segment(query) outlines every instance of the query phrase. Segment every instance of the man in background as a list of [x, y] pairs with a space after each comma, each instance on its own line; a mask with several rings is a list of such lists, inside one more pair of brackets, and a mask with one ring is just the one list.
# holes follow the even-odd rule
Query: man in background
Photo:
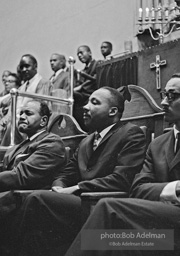
[[5, 70], [2, 75], [2, 81], [4, 88], [4, 90], [0, 93], [0, 97], [4, 96], [4, 95], [8, 94], [7, 90], [6, 89], [6, 80], [7, 76], [11, 73], [9, 70]]
[[[18, 66], [18, 68], [21, 74], [21, 78], [24, 83], [20, 86], [18, 90], [21, 92], [34, 93], [45, 95], [50, 95], [50, 90], [51, 86], [49, 81], [44, 80], [40, 74], [37, 71], [38, 64], [36, 59], [33, 55], [29, 54], [26, 54], [21, 57], [20, 62]], [[10, 145], [10, 134], [11, 126], [10, 128], [11, 113], [10, 108], [6, 116], [3, 120], [0, 120], [0, 130], [4, 130], [4, 127], [8, 127], [5, 134], [3, 139], [2, 137], [2, 145]], [[31, 99], [27, 97], [25, 97], [19, 96], [17, 100], [17, 108], [16, 110], [17, 114], [17, 118], [18, 120], [20, 110], [23, 105]], [[18, 130], [17, 131], [15, 137], [15, 142], [16, 144], [20, 143], [23, 139], [23, 138], [20, 133], [19, 135]]]
[[[66, 60], [65, 56], [57, 53], [53, 53], [50, 59], [50, 63], [51, 67], [54, 72], [55, 73], [51, 76], [50, 81], [52, 86], [51, 91], [52, 96], [59, 97], [59, 98], [68, 99], [70, 95], [70, 75], [66, 67]], [[52, 111], [57, 113], [68, 113], [68, 106], [64, 104], [58, 103], [52, 103]]]
[[110, 56], [113, 49], [112, 43], [108, 41], [103, 41], [105, 42], [102, 42], [101, 48], [101, 52], [104, 58], [105, 61], [108, 57], [109, 56]]
[[77, 55], [80, 61], [85, 64], [85, 65], [84, 69], [80, 72], [80, 77], [81, 75], [80, 81], [76, 87], [75, 85], [74, 92], [74, 112], [73, 114], [76, 119], [80, 125], [82, 129], [86, 131], [87, 129], [88, 128], [84, 125], [83, 116], [83, 106], [87, 104], [89, 96], [97, 89], [96, 76], [96, 69], [98, 62], [92, 58], [92, 55], [91, 50], [88, 45], [83, 45], [79, 47], [77, 51]]

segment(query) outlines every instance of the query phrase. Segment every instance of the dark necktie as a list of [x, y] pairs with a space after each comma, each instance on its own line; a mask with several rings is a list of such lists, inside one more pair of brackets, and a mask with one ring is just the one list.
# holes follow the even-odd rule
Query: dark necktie
[[29, 84], [29, 79], [26, 83], [25, 90], [26, 91], [27, 91]]
[[180, 133], [177, 133], [177, 141], [175, 153], [177, 153], [179, 151], [180, 147]]
[[95, 151], [98, 145], [98, 143], [101, 137], [99, 133], [96, 132], [94, 137], [93, 146], [93, 151]]
[[54, 83], [55, 81], [56, 73], [54, 73], [51, 79], [51, 83]]
[[26, 139], [21, 143], [19, 145], [16, 149], [17, 150], [13, 153], [16, 155], [20, 154], [19, 153], [24, 151], [28, 145], [30, 141], [30, 139], [28, 138]]

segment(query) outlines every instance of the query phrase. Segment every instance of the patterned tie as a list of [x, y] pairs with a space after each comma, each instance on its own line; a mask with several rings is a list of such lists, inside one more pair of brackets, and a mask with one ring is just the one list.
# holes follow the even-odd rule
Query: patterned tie
[[26, 92], [27, 90], [29, 85], [29, 81], [30, 80], [26, 81], [25, 90]]
[[51, 79], [51, 80], [52, 85], [55, 81], [56, 73], [54, 73]]
[[179, 151], [180, 147], [180, 133], [177, 133], [177, 141], [175, 154]]
[[100, 134], [97, 132], [96, 132], [94, 136], [93, 147], [93, 151], [95, 151], [98, 146], [99, 142], [99, 141], [101, 138]]

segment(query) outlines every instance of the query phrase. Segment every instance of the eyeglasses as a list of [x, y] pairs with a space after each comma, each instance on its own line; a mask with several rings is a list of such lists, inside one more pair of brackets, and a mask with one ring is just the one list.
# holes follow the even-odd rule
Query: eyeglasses
[[13, 83], [17, 82], [14, 80], [6, 80], [5, 82]]
[[180, 93], [168, 92], [162, 91], [161, 93], [160, 91], [161, 98], [162, 100], [166, 98], [167, 96], [168, 101], [171, 102], [179, 98], [180, 98]]

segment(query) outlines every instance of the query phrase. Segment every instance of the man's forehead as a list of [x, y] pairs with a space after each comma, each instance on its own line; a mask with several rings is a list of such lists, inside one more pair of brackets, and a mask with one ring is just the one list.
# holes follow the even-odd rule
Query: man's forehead
[[92, 98], [97, 98], [95, 97], [100, 98], [104, 98], [102, 99], [107, 98], [111, 97], [110, 96], [110, 92], [107, 90], [102, 88], [100, 89], [99, 89], [93, 92], [91, 96], [89, 97]]
[[180, 78], [178, 77], [173, 77], [175, 78], [171, 78], [167, 83], [165, 89], [167, 91], [171, 91], [169, 90], [175, 91], [179, 91], [180, 93]]
[[79, 47], [77, 51], [78, 52], [86, 52], [84, 51], [89, 52], [87, 49], [88, 48], [81, 46], [83, 47]]
[[20, 65], [28, 63], [28, 64], [32, 64], [34, 62], [27, 56], [26, 56], [22, 57], [22, 59], [20, 61]]
[[24, 106], [22, 106], [21, 110], [31, 110], [39, 112], [40, 107], [40, 103], [37, 101], [29, 101], [31, 102], [27, 102]]
[[56, 54], [53, 54], [50, 59], [53, 59], [51, 60], [56, 59], [60, 59], [60, 56]]

